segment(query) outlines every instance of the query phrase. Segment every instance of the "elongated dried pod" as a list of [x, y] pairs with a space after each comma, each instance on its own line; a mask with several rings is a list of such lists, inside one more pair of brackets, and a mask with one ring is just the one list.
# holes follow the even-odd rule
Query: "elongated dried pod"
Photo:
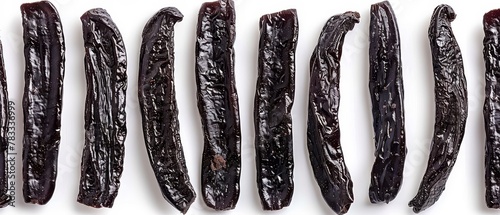
[[3, 49], [1, 42], [0, 43], [0, 208], [3, 208], [9, 205], [13, 198], [12, 196], [8, 195], [8, 174], [7, 170], [8, 166], [7, 163], [8, 159], [7, 155], [9, 144], [7, 133], [8, 132], [9, 110], [7, 85], [5, 68], [4, 64]]
[[356, 12], [347, 12], [342, 14], [333, 16], [328, 20], [320, 35], [318, 43], [312, 55], [310, 62], [310, 80], [307, 135], [307, 144], [312, 168], [316, 179], [324, 199], [331, 209], [338, 214], [345, 214], [349, 209], [351, 204], [354, 200], [353, 191], [353, 184], [348, 169], [345, 164], [344, 158], [340, 142], [340, 133], [338, 115], [338, 111], [340, 99], [339, 83], [340, 79], [340, 61], [342, 53], [342, 47], [346, 33], [354, 28], [354, 24], [359, 23], [360, 14]]
[[257, 87], [255, 98], [254, 112], [257, 182], [261, 203], [264, 210], [278, 210], [289, 205], [292, 198], [294, 189], [293, 174], [294, 163], [293, 158], [292, 118], [291, 111], [293, 105], [295, 88], [295, 52], [297, 44], [299, 29], [296, 9], [289, 9], [279, 12], [265, 15], [260, 18], [260, 34]]
[[446, 182], [454, 165], [458, 155], [460, 146], [464, 135], [468, 108], [467, 97], [466, 78], [464, 74], [463, 62], [460, 49], [451, 28], [451, 23], [457, 15], [449, 5], [440, 5], [436, 7], [432, 16], [428, 34], [429, 34], [430, 43], [435, 81], [435, 92], [436, 114], [433, 139], [426, 171], [424, 175], [417, 194], [409, 203], [415, 213], [417, 213], [431, 206], [437, 201], [444, 190]]
[[484, 44], [483, 53], [486, 68], [485, 77], [485, 101], [483, 110], [486, 136], [485, 149], [485, 198], [487, 207], [500, 209], [500, 191], [498, 188], [500, 185], [500, 166], [497, 165], [500, 161], [500, 138], [497, 134], [500, 133], [500, 97], [499, 99], [500, 91], [500, 53], [497, 52], [500, 50], [500, 9], [495, 9], [486, 13], [483, 18], [484, 35], [483, 46]]
[[23, 98], [24, 131], [23, 144], [23, 194], [25, 202], [30, 203], [44, 205], [50, 200], [54, 192], [57, 175], [57, 165], [60, 140], [61, 118], [64, 70], [65, 64], [65, 45], [62, 24], [56, 8], [48, 1], [21, 4], [25, 63], [25, 82]]
[[198, 107], [201, 116], [204, 135], [204, 146], [202, 158], [201, 181], [203, 199], [208, 206], [216, 210], [228, 210], [234, 208], [239, 198], [239, 187], [241, 160], [240, 154], [241, 140], [240, 122], [238, 100], [234, 77], [234, 60], [235, 18], [234, 4], [232, 0], [221, 0], [205, 3], [201, 6], [198, 18], [196, 48], [195, 52], [196, 58], [195, 70], [197, 87]]
[[389, 2], [385, 1], [371, 5], [369, 62], [370, 64], [369, 86], [372, 104], [373, 124], [375, 136], [375, 159], [371, 174], [371, 183], [369, 189], [369, 198], [372, 203], [384, 202], [388, 203], [394, 199], [398, 193], [403, 179], [403, 172], [406, 154], [406, 148], [404, 118], [404, 97], [402, 67], [399, 32], [395, 15]]
[[80, 186], [77, 201], [85, 205], [98, 208], [103, 207], [112, 207], [120, 185], [120, 180], [123, 169], [124, 149], [124, 142], [127, 134], [125, 104], [126, 106], [127, 75], [126, 71], [127, 65], [126, 51], [121, 34], [108, 13], [103, 8], [96, 8], [88, 11], [81, 16], [85, 54], [84, 60], [87, 85], [87, 93], [85, 105], [85, 142], [82, 156]]
[[142, 34], [142, 43], [140, 56], [139, 79], [138, 88], [139, 102], [141, 110], [144, 139], [150, 162], [162, 194], [165, 199], [178, 210], [185, 214], [195, 199], [196, 195], [189, 178], [179, 132], [178, 110], [176, 100], [174, 78], [174, 25], [182, 20], [183, 16], [177, 8], [169, 7], [159, 10], [147, 23]]

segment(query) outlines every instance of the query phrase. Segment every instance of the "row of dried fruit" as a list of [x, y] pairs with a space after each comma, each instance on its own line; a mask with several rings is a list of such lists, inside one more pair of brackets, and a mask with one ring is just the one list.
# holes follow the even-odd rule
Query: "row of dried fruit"
[[[196, 42], [196, 77], [199, 112], [201, 116], [205, 142], [202, 160], [202, 196], [208, 206], [217, 210], [232, 210], [238, 201], [241, 160], [240, 156], [241, 140], [238, 101], [234, 78], [235, 9], [232, 0], [203, 3], [199, 13]], [[120, 185], [126, 129], [125, 103], [127, 84], [127, 60], [125, 47], [119, 31], [105, 10], [99, 8], [87, 11], [81, 18], [83, 29], [87, 91], [85, 110], [85, 137], [78, 202], [93, 207], [112, 207]], [[63, 29], [57, 11], [49, 1], [22, 4], [26, 68], [23, 102], [24, 124], [23, 155], [23, 195], [26, 203], [45, 204], [50, 200], [55, 186], [60, 135], [65, 52]], [[257, 181], [262, 205], [265, 210], [278, 210], [289, 205], [293, 194], [293, 154], [291, 109], [294, 101], [295, 53], [299, 30], [296, 10], [290, 9], [261, 16], [257, 87], [254, 108]], [[148, 21], [142, 35], [138, 89], [145, 143], [153, 170], [164, 198], [181, 212], [186, 213], [196, 196], [188, 175], [179, 133], [179, 125], [174, 83], [174, 25], [184, 17], [175, 7], [163, 8]], [[338, 115], [340, 96], [339, 90], [340, 62], [344, 37], [360, 19], [358, 12], [347, 12], [331, 17], [324, 26], [310, 61], [310, 78], [307, 144], [314, 174], [326, 203], [338, 214], [345, 214], [353, 201], [352, 181], [342, 155]], [[385, 1], [371, 5], [369, 54], [370, 62], [369, 86], [371, 97], [376, 150], [369, 192], [371, 203], [389, 202], [395, 198], [401, 186], [406, 152], [404, 118], [402, 66], [400, 54], [400, 41], [397, 22], [389, 2]], [[450, 24], [456, 15], [449, 5], [439, 5], [433, 13], [429, 29], [429, 35], [435, 79], [436, 116], [433, 141], [427, 169], [417, 194], [409, 204], [416, 213], [434, 204], [444, 190], [446, 182], [455, 162], [464, 133], [467, 115], [467, 91], [460, 49], [454, 37]], [[486, 100], [484, 108], [486, 133], [486, 199], [488, 207], [500, 208], [500, 191], [496, 189], [500, 168], [496, 163], [500, 162], [500, 138], [497, 134], [500, 130], [496, 122], [500, 116], [500, 83], [495, 79], [500, 75], [499, 54], [496, 50], [500, 47], [500, 10], [494, 10], [484, 15], [484, 57], [486, 65]], [[3, 61], [0, 65], [0, 149], [6, 151], [7, 89]], [[0, 206], [6, 206], [11, 199], [6, 193], [7, 180], [5, 171], [0, 171]], [[0, 152], [0, 168], [5, 169], [5, 154]]]

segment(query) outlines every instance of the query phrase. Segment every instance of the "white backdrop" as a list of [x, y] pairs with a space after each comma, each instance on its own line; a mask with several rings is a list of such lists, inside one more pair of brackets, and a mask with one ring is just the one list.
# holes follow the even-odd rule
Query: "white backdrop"
[[[340, 120], [344, 153], [354, 184], [355, 200], [348, 213], [352, 215], [369, 214], [414, 214], [407, 205], [416, 193], [426, 166], [434, 121], [434, 92], [430, 52], [427, 31], [431, 15], [438, 1], [390, 0], [398, 20], [402, 45], [408, 154], [402, 187], [396, 199], [387, 205], [374, 205], [369, 202], [368, 193], [374, 148], [371, 109], [368, 87], [368, 30], [370, 5], [378, 1], [302, 0], [236, 0], [236, 80], [240, 106], [242, 138], [241, 194], [236, 208], [224, 214], [333, 214], [322, 198], [311, 169], [306, 146], [306, 130], [309, 59], [323, 25], [330, 16], [350, 10], [361, 12], [361, 22], [346, 36], [341, 64], [341, 91]], [[175, 72], [182, 142], [191, 179], [198, 196], [187, 214], [220, 214], [205, 206], [200, 194], [200, 166], [203, 140], [200, 119], [196, 105], [194, 66], [194, 48], [197, 13], [203, 0], [154, 0], [126, 1], [96, 0], [52, 0], [61, 15], [66, 42], [66, 70], [62, 119], [62, 138], [60, 148], [57, 185], [53, 198], [46, 206], [25, 204], [22, 197], [21, 161], [22, 125], [22, 99], [24, 64], [20, 4], [25, 0], [11, 0], [0, 3], [0, 34], [3, 43], [10, 99], [16, 103], [17, 130], [16, 137], [16, 206], [2, 209], [0, 213], [15, 214], [53, 214], [61, 212], [68, 214], [122, 214], [126, 212], [146, 214], [180, 214], [162, 198], [148, 160], [143, 140], [137, 93], [138, 60], [142, 29], [149, 18], [162, 7], [175, 6], [184, 14], [184, 20], [175, 26], [176, 67]], [[80, 172], [80, 163], [84, 138], [83, 121], [86, 87], [83, 66], [83, 43], [80, 17], [85, 11], [95, 7], [106, 8], [123, 34], [128, 56], [127, 126], [128, 130], [122, 184], [112, 209], [92, 209], [76, 202]], [[253, 118], [253, 104], [257, 74], [258, 20], [261, 15], [295, 7], [298, 11], [300, 31], [296, 59], [296, 93], [293, 117], [295, 172], [295, 193], [290, 206], [278, 212], [262, 212], [256, 187]], [[482, 112], [484, 96], [484, 63], [482, 57], [482, 18], [484, 13], [500, 6], [499, 1], [452, 1], [443, 0], [438, 3], [449, 3], [458, 15], [452, 26], [462, 50], [469, 93], [469, 115], [464, 139], [457, 162], [449, 178], [446, 189], [437, 203], [421, 214], [498, 214], [499, 211], [486, 208], [484, 198], [484, 130]]]

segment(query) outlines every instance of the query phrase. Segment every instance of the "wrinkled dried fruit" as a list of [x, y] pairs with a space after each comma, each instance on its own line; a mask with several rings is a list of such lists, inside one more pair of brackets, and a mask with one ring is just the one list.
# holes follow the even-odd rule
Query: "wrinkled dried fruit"
[[8, 190], [8, 186], [7, 159], [7, 153], [9, 145], [7, 133], [8, 131], [9, 114], [8, 95], [6, 77], [4, 62], [3, 51], [3, 47], [0, 41], [0, 208], [6, 207], [12, 200], [12, 196], [7, 194]]
[[81, 16], [85, 53], [85, 67], [87, 86], [87, 93], [85, 107], [85, 143], [82, 157], [80, 186], [77, 201], [83, 204], [93, 207], [112, 207], [120, 185], [120, 180], [123, 169], [124, 149], [124, 142], [127, 135], [125, 106], [126, 102], [127, 76], [126, 72], [127, 64], [126, 51], [121, 34], [105, 9], [97, 8], [88, 11]]
[[369, 198], [372, 203], [384, 202], [388, 203], [394, 199], [399, 192], [403, 177], [403, 173], [406, 151], [404, 117], [404, 97], [403, 82], [399, 32], [395, 15], [389, 2], [385, 1], [371, 5], [369, 63], [370, 61], [370, 77], [369, 86], [372, 104], [373, 124], [375, 136], [375, 160], [371, 174], [371, 184], [369, 188]]
[[289, 205], [291, 201], [294, 189], [293, 176], [293, 151], [292, 120], [291, 111], [294, 99], [295, 85], [295, 53], [299, 30], [297, 14], [295, 8], [265, 15], [260, 18], [260, 36], [258, 66], [258, 75], [254, 107], [257, 184], [262, 206], [266, 210], [278, 210]]
[[318, 43], [312, 55], [310, 62], [310, 81], [307, 138], [307, 142], [311, 164], [315, 177], [324, 199], [331, 209], [338, 214], [345, 214], [349, 209], [351, 204], [354, 200], [352, 182], [349, 172], [345, 164], [340, 142], [340, 134], [338, 112], [340, 97], [339, 85], [340, 77], [340, 61], [342, 53], [342, 47], [346, 33], [354, 28], [354, 24], [359, 23], [360, 14], [356, 12], [347, 12], [343, 14], [332, 16], [327, 22], [320, 35]]
[[23, 147], [23, 194], [25, 202], [30, 203], [44, 205], [50, 200], [54, 192], [57, 173], [57, 163], [60, 140], [61, 118], [64, 71], [65, 61], [65, 45], [62, 25], [56, 8], [48, 1], [42, 1], [31, 3], [21, 4], [24, 46], [25, 66], [25, 83], [23, 99], [24, 130]]
[[500, 132], [500, 96], [500, 66], [499, 62], [500, 58], [500, 53], [497, 52], [500, 50], [500, 9], [496, 9], [490, 11], [484, 15], [483, 20], [484, 33], [485, 35], [483, 42], [484, 47], [483, 52], [486, 70], [485, 75], [485, 100], [483, 113], [486, 133], [485, 154], [485, 186], [486, 190], [485, 197], [487, 207], [500, 209], [500, 189], [498, 189], [500, 185], [500, 166], [497, 164], [500, 163], [500, 138], [498, 135]]
[[143, 132], [148, 156], [163, 197], [179, 211], [186, 213], [190, 206], [194, 202], [196, 195], [189, 178], [179, 132], [178, 110], [175, 95], [174, 72], [174, 25], [182, 20], [183, 16], [177, 8], [169, 7], [160, 10], [148, 21], [143, 31], [141, 48], [138, 89], [139, 101], [142, 117]]
[[457, 15], [449, 5], [438, 5], [434, 11], [428, 31], [430, 42], [435, 81], [435, 91], [436, 113], [434, 132], [427, 168], [419, 188], [417, 195], [409, 202], [409, 206], [413, 207], [413, 211], [417, 213], [431, 206], [437, 201], [444, 190], [446, 182], [454, 165], [458, 155], [460, 146], [464, 135], [468, 109], [466, 79], [464, 72], [462, 56], [460, 49], [451, 28], [451, 23]]
[[230, 0], [221, 0], [205, 3], [201, 6], [198, 18], [196, 48], [195, 52], [196, 58], [195, 70], [197, 87], [198, 107], [201, 116], [204, 135], [204, 148], [202, 158], [202, 189], [202, 195], [207, 206], [217, 210], [228, 210], [234, 208], [239, 198], [239, 186], [241, 162], [240, 151], [241, 145], [240, 122], [238, 100], [234, 77], [234, 50], [233, 46], [235, 38], [235, 17], [234, 2]]

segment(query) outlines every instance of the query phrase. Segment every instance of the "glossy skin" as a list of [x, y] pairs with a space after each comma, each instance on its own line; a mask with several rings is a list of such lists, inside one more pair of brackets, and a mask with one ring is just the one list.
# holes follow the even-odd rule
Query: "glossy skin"
[[62, 25], [57, 11], [51, 3], [47, 1], [21, 4], [24, 46], [25, 66], [25, 83], [23, 99], [24, 132], [23, 143], [23, 195], [25, 203], [30, 203], [44, 205], [50, 200], [54, 192], [57, 175], [57, 164], [60, 139], [62, 100], [65, 57], [65, 45]]
[[310, 62], [310, 79], [307, 142], [311, 164], [315, 177], [325, 201], [336, 214], [344, 214], [348, 212], [351, 204], [354, 200], [352, 182], [351, 177], [345, 163], [340, 142], [340, 135], [338, 113], [340, 98], [339, 84], [340, 78], [340, 60], [342, 53], [342, 47], [345, 35], [349, 31], [353, 29], [355, 24], [359, 22], [360, 15], [356, 12], [347, 12], [343, 14], [332, 16], [328, 21], [324, 27], [319, 38], [318, 44], [313, 53]]
[[233, 46], [235, 38], [235, 15], [234, 4], [232, 0], [220, 0], [213, 2], [207, 2], [202, 5], [199, 12], [197, 30], [196, 48], [195, 52], [196, 58], [195, 70], [197, 87], [198, 107], [201, 116], [204, 135], [204, 147], [202, 159], [201, 186], [203, 198], [207, 206], [216, 210], [227, 210], [234, 209], [239, 197], [239, 186], [241, 162], [240, 152], [241, 144], [241, 137], [238, 98], [234, 78], [234, 50]]
[[422, 211], [431, 206], [437, 201], [444, 190], [446, 182], [456, 161], [464, 134], [468, 110], [466, 80], [464, 73], [462, 57], [460, 49], [451, 29], [451, 21], [453, 21], [456, 15], [451, 7], [447, 5], [439, 5], [433, 12], [429, 29], [429, 35], [435, 79], [435, 92], [436, 114], [433, 139], [426, 171], [424, 175], [417, 194], [409, 203], [415, 213]]
[[297, 13], [295, 8], [265, 15], [260, 18], [260, 36], [258, 66], [259, 70], [256, 90], [254, 111], [257, 182], [261, 203], [264, 210], [277, 210], [290, 205], [294, 189], [293, 174], [293, 151], [292, 120], [291, 111], [294, 99], [295, 83], [295, 52], [299, 33]]
[[160, 10], [150, 19], [143, 30], [140, 60], [138, 91], [141, 110], [144, 139], [150, 162], [164, 198], [178, 210], [185, 214], [195, 199], [196, 195], [189, 178], [179, 132], [178, 110], [175, 95], [174, 72], [174, 25], [182, 20], [183, 16], [177, 8], [169, 7]]
[[127, 134], [125, 105], [126, 101], [127, 79], [126, 69], [127, 65], [126, 52], [120, 32], [105, 9], [97, 8], [88, 11], [81, 16], [85, 53], [85, 68], [87, 84], [87, 93], [85, 107], [85, 143], [82, 157], [80, 186], [77, 201], [88, 206], [99, 208], [104, 207], [112, 207], [120, 185], [120, 180], [123, 169], [124, 147], [124, 142]]
[[8, 180], [7, 165], [7, 153], [9, 145], [7, 137], [8, 125], [9, 118], [8, 101], [8, 97], [6, 77], [4, 62], [3, 51], [3, 47], [0, 41], [0, 208], [7, 207], [13, 198], [7, 194]]
[[500, 119], [500, 99], [498, 95], [500, 95], [500, 68], [499, 64], [500, 56], [498, 52], [500, 48], [500, 9], [495, 9], [485, 14], [483, 18], [483, 24], [485, 36], [483, 42], [484, 47], [483, 52], [486, 70], [485, 75], [485, 101], [483, 110], [486, 136], [485, 149], [485, 198], [487, 207], [498, 209], [500, 208], [500, 166], [497, 164], [500, 163], [500, 135], [500, 123], [498, 119]]
[[388, 203], [394, 199], [399, 192], [403, 177], [403, 173], [406, 151], [404, 120], [404, 96], [399, 32], [395, 15], [389, 2], [385, 1], [371, 5], [370, 34], [370, 49], [369, 53], [370, 71], [370, 77], [369, 86], [372, 104], [373, 124], [375, 136], [375, 160], [371, 174], [371, 183], [369, 189], [369, 198], [372, 203], [376, 203], [383, 202]]

